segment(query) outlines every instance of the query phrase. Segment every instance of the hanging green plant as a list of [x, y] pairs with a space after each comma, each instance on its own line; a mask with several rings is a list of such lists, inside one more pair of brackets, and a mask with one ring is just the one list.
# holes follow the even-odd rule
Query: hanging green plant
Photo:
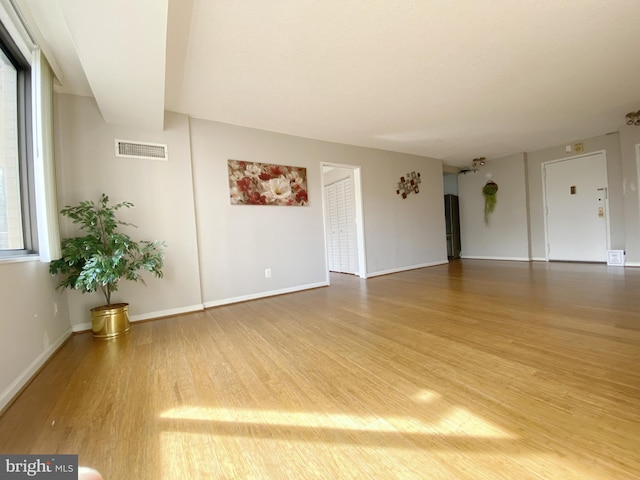
[[489, 215], [494, 211], [497, 201], [497, 196], [498, 186], [494, 181], [489, 180], [483, 187], [482, 192], [485, 201], [484, 216], [484, 221], [488, 226], [489, 220]]

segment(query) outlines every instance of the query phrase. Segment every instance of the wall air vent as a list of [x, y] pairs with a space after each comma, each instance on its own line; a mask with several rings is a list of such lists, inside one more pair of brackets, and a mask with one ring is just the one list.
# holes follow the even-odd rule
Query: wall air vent
[[144, 159], [161, 160], [168, 161], [168, 152], [167, 145], [143, 142], [138, 142], [115, 139], [115, 151], [116, 157], [133, 158]]

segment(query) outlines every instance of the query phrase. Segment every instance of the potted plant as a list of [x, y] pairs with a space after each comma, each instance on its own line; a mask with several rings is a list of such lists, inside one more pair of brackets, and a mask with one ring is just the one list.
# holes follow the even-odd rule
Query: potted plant
[[57, 287], [79, 290], [83, 293], [101, 291], [107, 304], [91, 309], [93, 335], [97, 338], [109, 339], [128, 333], [130, 329], [127, 303], [111, 304], [112, 293], [117, 291], [119, 281], [123, 279], [145, 283], [140, 273], [146, 270], [156, 277], [162, 278], [164, 242], [154, 241], [135, 241], [117, 229], [121, 226], [136, 226], [116, 219], [116, 212], [120, 209], [134, 207], [132, 203], [126, 202], [110, 205], [108, 196], [103, 193], [98, 202], [84, 201], [75, 206], [66, 206], [60, 213], [79, 225], [85, 235], [61, 240], [62, 258], [51, 262], [50, 273], [64, 275]]
[[484, 221], [488, 226], [489, 220], [489, 216], [495, 209], [497, 201], [497, 196], [498, 186], [494, 181], [489, 180], [484, 186], [482, 190], [483, 197], [485, 202], [484, 211]]

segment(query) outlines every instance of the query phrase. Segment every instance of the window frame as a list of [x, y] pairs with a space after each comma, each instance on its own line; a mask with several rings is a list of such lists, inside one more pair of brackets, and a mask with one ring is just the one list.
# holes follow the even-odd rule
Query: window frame
[[0, 250], [0, 260], [10, 258], [37, 255], [38, 241], [36, 213], [34, 155], [33, 148], [32, 93], [32, 65], [23, 55], [16, 42], [2, 22], [0, 22], [0, 48], [12, 63], [17, 72], [17, 110], [18, 120], [17, 125], [18, 139], [18, 162], [23, 239], [23, 249], [8, 249]]

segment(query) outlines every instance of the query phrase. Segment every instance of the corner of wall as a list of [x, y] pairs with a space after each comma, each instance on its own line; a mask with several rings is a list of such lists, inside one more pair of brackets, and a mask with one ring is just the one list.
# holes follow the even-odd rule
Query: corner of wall
[[18, 396], [24, 388], [28, 385], [31, 380], [54, 354], [60, 349], [72, 335], [72, 329], [70, 328], [51, 344], [39, 355], [32, 361], [30, 365], [19, 374], [0, 394], [0, 417], [5, 411]]

